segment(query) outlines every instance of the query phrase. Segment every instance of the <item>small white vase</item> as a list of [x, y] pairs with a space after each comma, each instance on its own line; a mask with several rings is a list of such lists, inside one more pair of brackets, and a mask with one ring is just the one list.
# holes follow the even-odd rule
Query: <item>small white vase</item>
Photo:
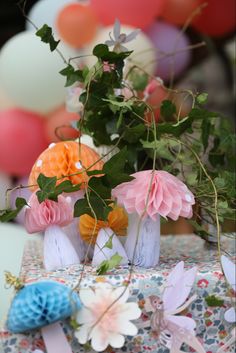
[[129, 223], [126, 243], [125, 244], [125, 248], [129, 261], [136, 266], [147, 268], [154, 267], [158, 264], [159, 260], [160, 250], [160, 217], [158, 214], [156, 221], [147, 216], [140, 221], [139, 215], [137, 213], [129, 215]]
[[[94, 253], [92, 263], [93, 266], [98, 266], [100, 265], [102, 261], [110, 259], [111, 257], [117, 253], [122, 257], [121, 263], [119, 264], [124, 265], [128, 264], [128, 259], [125, 250], [123, 246], [114, 232], [109, 228], [102, 228], [98, 233], [98, 234], [94, 250]], [[105, 247], [105, 245], [111, 237], [112, 239], [112, 248]]]
[[50, 225], [46, 230], [44, 234], [44, 263], [45, 269], [49, 271], [80, 263], [80, 259], [75, 250], [72, 244], [63, 230], [59, 226], [55, 225]]

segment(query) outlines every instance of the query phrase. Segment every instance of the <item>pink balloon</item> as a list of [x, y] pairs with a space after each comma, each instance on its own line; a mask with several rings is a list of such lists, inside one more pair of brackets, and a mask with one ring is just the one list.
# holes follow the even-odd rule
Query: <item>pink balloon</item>
[[119, 19], [122, 24], [130, 25], [135, 27], [144, 28], [151, 24], [157, 16], [161, 14], [165, 4], [165, 0], [91, 0], [91, 6], [96, 13], [98, 18], [103, 25], [110, 25], [114, 23], [116, 18]]
[[[65, 139], [74, 139], [80, 136], [77, 130], [71, 128], [70, 125], [73, 121], [77, 121], [80, 117], [78, 113], [69, 112], [64, 108], [66, 107], [62, 106], [57, 109], [49, 114], [45, 124], [46, 132], [48, 139], [49, 142], [55, 142], [60, 141], [59, 136], [61, 136]], [[58, 137], [56, 134], [56, 129], [57, 129]]]
[[156, 22], [149, 27], [146, 31], [146, 33], [153, 43], [154, 47], [156, 48], [157, 64], [157, 69], [156, 74], [164, 80], [168, 80], [171, 76], [172, 70], [174, 73], [174, 77], [179, 76], [186, 68], [190, 62], [191, 54], [190, 50], [187, 49], [187, 47], [190, 43], [186, 35], [180, 32], [180, 29], [172, 25], [162, 22]]
[[44, 125], [44, 119], [38, 114], [20, 109], [15, 108], [0, 112], [0, 170], [9, 174], [19, 176], [24, 176], [29, 174], [33, 164], [39, 155], [47, 146], [47, 140], [45, 136]]
[[[15, 206], [15, 202], [18, 196], [19, 197], [24, 198], [27, 202], [32, 193], [29, 188], [23, 188], [21, 189], [17, 189], [12, 191], [10, 195], [10, 197], [11, 207], [14, 208]], [[15, 219], [16, 222], [20, 224], [24, 225], [24, 220], [25, 208], [23, 208], [20, 213], [19, 213]], [[16, 182], [15, 186], [21, 186], [19, 185], [26, 186], [28, 185], [28, 177], [22, 177]]]

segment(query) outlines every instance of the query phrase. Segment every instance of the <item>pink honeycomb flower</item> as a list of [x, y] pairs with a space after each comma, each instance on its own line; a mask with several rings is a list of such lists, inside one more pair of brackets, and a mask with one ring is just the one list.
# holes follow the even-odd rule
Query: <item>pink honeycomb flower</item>
[[193, 195], [184, 183], [174, 176], [165, 171], [157, 171], [147, 170], [133, 174], [134, 179], [129, 182], [122, 183], [113, 189], [112, 194], [117, 200], [118, 204], [122, 205], [130, 215], [129, 220], [128, 236], [125, 245], [126, 252], [130, 261], [137, 266], [146, 267], [154, 267], [158, 264], [160, 249], [160, 216], [165, 218], [168, 217], [176, 221], [180, 216], [188, 218], [192, 218], [192, 205], [195, 203]]
[[28, 202], [29, 206], [25, 212], [25, 227], [28, 233], [44, 232], [44, 263], [46, 270], [53, 270], [81, 262], [80, 261], [79, 257], [70, 240], [61, 227], [63, 227], [69, 224], [73, 221], [73, 204], [70, 197], [66, 198], [60, 194], [57, 202], [50, 200], [46, 200], [41, 203], [39, 203], [36, 193], [33, 193]]
[[62, 227], [67, 225], [72, 222], [73, 218], [73, 209], [70, 200], [70, 198], [66, 198], [59, 194], [58, 202], [50, 200], [46, 200], [41, 203], [39, 203], [38, 199], [35, 193], [33, 193], [29, 200], [29, 206], [25, 212], [25, 227], [28, 233], [32, 233], [39, 232], [43, 231], [51, 225], [58, 225]]
[[154, 221], [158, 214], [165, 218], [168, 217], [176, 221], [179, 217], [192, 218], [192, 205], [195, 203], [194, 196], [184, 183], [174, 176], [165, 171], [154, 171], [148, 170], [135, 173], [132, 175], [135, 179], [129, 182], [122, 183], [113, 189], [113, 196], [116, 197], [119, 204], [123, 205], [128, 213], [138, 213], [139, 216], [142, 216], [145, 210], [145, 215], [151, 217]]

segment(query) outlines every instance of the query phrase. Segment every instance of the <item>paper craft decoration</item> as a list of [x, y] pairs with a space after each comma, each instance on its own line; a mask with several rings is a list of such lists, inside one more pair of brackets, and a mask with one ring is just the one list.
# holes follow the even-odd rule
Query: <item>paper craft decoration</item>
[[125, 247], [129, 260], [138, 266], [147, 267], [153, 267], [157, 265], [159, 260], [160, 244], [160, 216], [165, 218], [168, 217], [176, 221], [180, 217], [192, 218], [192, 205], [195, 203], [194, 196], [184, 183], [174, 176], [165, 171], [148, 170], [131, 174], [134, 178], [132, 181], [123, 183], [115, 187], [112, 192], [113, 197], [117, 198], [117, 203], [125, 208], [128, 213], [132, 215], [132, 219], [128, 231], [128, 235]]
[[[226, 256], [222, 255], [221, 258], [222, 267], [227, 281], [235, 292], [236, 292], [236, 265], [229, 259]], [[229, 334], [229, 336], [225, 343], [217, 352], [218, 353], [222, 353], [227, 352], [227, 350], [234, 342], [235, 344], [236, 336], [236, 327], [234, 327]], [[236, 311], [235, 307], [232, 307], [226, 311], [224, 317], [227, 322], [231, 323], [235, 323], [236, 321]]]
[[115, 207], [108, 215], [107, 221], [97, 220], [90, 216], [86, 214], [81, 216], [79, 222], [79, 231], [81, 235], [82, 239], [91, 245], [95, 245], [93, 258], [92, 263], [93, 266], [98, 266], [103, 260], [107, 260], [111, 258], [114, 254], [118, 253], [122, 258], [121, 264], [128, 264], [128, 259], [126, 253], [118, 237], [126, 235], [126, 231], [128, 226], [128, 218], [123, 208], [119, 207]]
[[193, 348], [198, 353], [205, 353], [205, 351], [195, 335], [194, 328], [195, 330], [196, 325], [195, 321], [191, 318], [180, 315], [176, 316], [189, 306], [196, 298], [195, 294], [187, 300], [196, 277], [197, 267], [194, 267], [188, 271], [184, 271], [184, 262], [180, 261], [170, 273], [167, 280], [162, 298], [154, 295], [147, 298], [145, 302], [145, 308], [147, 312], [152, 312], [150, 322], [144, 325], [150, 325], [152, 330], [157, 336], [161, 343], [170, 350], [170, 353], [179, 353], [183, 352], [181, 349], [182, 344], [184, 343]]
[[[235, 293], [236, 291], [236, 265], [229, 259], [226, 256], [222, 255], [221, 258], [222, 267], [226, 278], [228, 282], [234, 291]], [[226, 311], [224, 316], [226, 321], [232, 323], [236, 322], [236, 311], [234, 307], [232, 307]]]
[[[120, 241], [116, 235], [111, 229], [112, 228], [101, 228], [98, 234], [97, 240], [95, 245], [93, 258], [92, 263], [93, 266], [98, 266], [105, 260], [109, 260], [113, 255], [117, 254], [122, 257], [120, 264], [121, 265], [127, 265], [128, 263], [128, 258], [124, 248]], [[109, 242], [111, 242], [111, 245], [109, 246]]]
[[49, 281], [39, 282], [24, 286], [16, 295], [13, 301], [8, 314], [7, 325], [9, 330], [15, 333], [20, 333], [34, 329], [41, 328], [42, 333], [48, 353], [72, 353], [72, 350], [58, 321], [67, 318], [81, 308], [81, 303], [77, 294], [64, 285], [60, 283]]
[[14, 298], [8, 314], [7, 324], [7, 328], [14, 333], [20, 333], [34, 329], [41, 328], [42, 334], [48, 353], [73, 353], [61, 326], [58, 321], [65, 319], [80, 309], [81, 305], [78, 295], [67, 287], [60, 283], [47, 281], [45, 282], [39, 282], [27, 285], [20, 290], [19, 291]]
[[116, 288], [113, 287], [107, 283], [101, 283], [93, 288], [85, 288], [80, 291], [80, 298], [83, 305], [82, 309], [77, 313], [77, 321], [79, 325], [81, 325], [75, 335], [81, 345], [91, 340], [91, 347], [97, 352], [103, 352], [109, 344], [114, 348], [120, 348], [124, 345], [125, 341], [124, 335], [135, 336], [138, 331], [137, 327], [129, 321], [138, 319], [141, 313], [137, 303], [127, 301], [129, 297], [129, 288], [121, 286]]
[[[63, 227], [63, 230], [72, 244], [75, 250], [76, 251], [81, 262], [84, 261], [88, 246], [87, 245], [82, 239], [79, 232], [78, 227], [78, 218], [73, 218], [73, 221], [65, 227]], [[74, 205], [77, 200], [84, 198], [85, 190], [83, 189], [72, 193], [66, 194], [70, 196], [72, 203], [72, 207], [74, 210]]]
[[[90, 171], [95, 170], [101, 170], [103, 166], [103, 162], [100, 160], [100, 156], [88, 146], [72, 141], [65, 141], [51, 144], [38, 158], [35, 163], [30, 174], [29, 181], [29, 185], [35, 185], [31, 188], [35, 190], [37, 189], [37, 179], [40, 173], [41, 173], [48, 177], [56, 176], [57, 178], [61, 178], [58, 182], [59, 183], [68, 179], [74, 184], [81, 184], [81, 188], [85, 188], [89, 179], [89, 178], [84, 169], [89, 168]], [[68, 177], [62, 178], [62, 177], [66, 175]]]
[[34, 192], [28, 202], [29, 206], [25, 212], [25, 227], [28, 233], [44, 232], [44, 263], [46, 270], [53, 270], [77, 263], [81, 263], [79, 257], [70, 241], [65, 233], [61, 228], [69, 224], [73, 221], [73, 209], [70, 197], [66, 198], [60, 194], [57, 202], [50, 200], [46, 200], [41, 203], [38, 200], [37, 196]]

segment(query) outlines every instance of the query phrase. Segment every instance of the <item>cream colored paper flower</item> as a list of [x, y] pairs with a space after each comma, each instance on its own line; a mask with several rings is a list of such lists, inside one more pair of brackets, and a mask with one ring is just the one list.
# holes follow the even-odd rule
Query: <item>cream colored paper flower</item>
[[78, 330], [74, 333], [80, 344], [84, 344], [90, 340], [93, 349], [98, 352], [103, 352], [109, 344], [114, 348], [120, 348], [124, 345], [125, 341], [124, 335], [135, 336], [139, 330], [137, 328], [130, 320], [138, 319], [141, 314], [141, 311], [136, 303], [132, 302], [127, 303], [129, 296], [129, 289], [125, 287], [121, 287], [115, 288], [106, 283], [99, 283], [93, 290], [92, 288], [86, 289], [80, 291], [80, 299], [84, 306], [77, 314], [77, 321], [80, 326]]

